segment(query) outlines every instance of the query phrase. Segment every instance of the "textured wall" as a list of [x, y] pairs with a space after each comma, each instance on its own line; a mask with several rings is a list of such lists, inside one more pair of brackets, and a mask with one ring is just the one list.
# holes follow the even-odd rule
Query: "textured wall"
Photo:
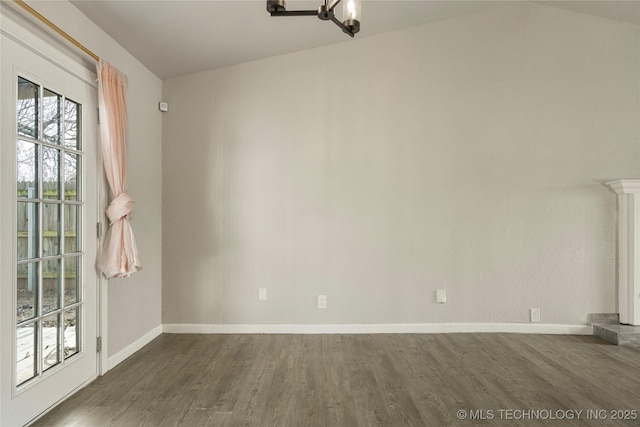
[[[588, 313], [615, 311], [615, 197], [602, 183], [621, 177], [640, 177], [640, 60], [638, 27], [544, 6], [524, 3], [442, 22], [164, 81], [163, 97], [171, 105], [163, 123], [163, 323], [289, 323], [528, 322], [528, 307], [541, 307], [543, 323], [585, 324]], [[448, 304], [435, 305], [433, 292], [440, 287], [448, 290]], [[316, 294], [327, 294], [328, 309], [316, 310]], [[257, 302], [257, 288], [268, 288], [269, 300]]]

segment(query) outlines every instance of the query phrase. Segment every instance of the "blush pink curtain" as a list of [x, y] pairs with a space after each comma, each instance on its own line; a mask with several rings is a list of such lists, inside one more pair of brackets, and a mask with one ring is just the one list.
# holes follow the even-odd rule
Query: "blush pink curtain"
[[134, 201], [127, 193], [127, 135], [128, 131], [127, 114], [127, 77], [110, 64], [100, 60], [98, 64], [98, 82], [99, 110], [102, 156], [105, 175], [110, 188], [111, 200], [106, 212], [110, 223], [98, 262], [98, 266], [107, 278], [118, 277], [128, 277], [141, 269], [134, 235], [130, 223], [132, 216]]

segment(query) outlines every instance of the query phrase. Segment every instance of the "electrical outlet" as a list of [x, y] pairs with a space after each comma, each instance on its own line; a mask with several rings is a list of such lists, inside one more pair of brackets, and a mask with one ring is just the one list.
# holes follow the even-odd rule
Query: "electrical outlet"
[[541, 312], [540, 308], [531, 308], [530, 311], [530, 322], [534, 323], [536, 322], [540, 322], [541, 320]]
[[327, 305], [327, 300], [325, 295], [318, 295], [317, 304], [317, 308], [320, 309], [326, 309]]
[[267, 289], [265, 288], [259, 288], [258, 293], [258, 298], [260, 301], [264, 301], [267, 300]]

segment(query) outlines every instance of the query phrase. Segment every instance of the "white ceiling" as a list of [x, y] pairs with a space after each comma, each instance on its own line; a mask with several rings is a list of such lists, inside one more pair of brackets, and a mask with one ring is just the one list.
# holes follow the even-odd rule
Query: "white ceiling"
[[[270, 17], [266, 10], [266, 0], [201, 1], [177, 0], [168, 1], [154, 0], [129, 0], [125, 1], [103, 0], [70, 0], [73, 4], [157, 75], [162, 78], [166, 78], [335, 43], [345, 43], [352, 40], [332, 23], [312, 17]], [[421, 24], [438, 21], [501, 6], [505, 2], [480, 0], [464, 1], [415, 0], [364, 0], [362, 6], [362, 30], [356, 37], [360, 38]], [[640, 25], [640, 0], [614, 1], [570, 1], [540, 1], [540, 3]], [[316, 9], [323, 1], [291, 0], [287, 2], [287, 9]]]

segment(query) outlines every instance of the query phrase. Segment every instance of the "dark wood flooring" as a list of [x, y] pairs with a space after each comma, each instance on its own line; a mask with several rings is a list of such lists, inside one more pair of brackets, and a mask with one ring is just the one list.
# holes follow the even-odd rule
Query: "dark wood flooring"
[[623, 426], [640, 424], [640, 349], [614, 346], [591, 336], [495, 334], [293, 335], [177, 335], [165, 334], [60, 405], [38, 421], [34, 426], [296, 426], [499, 426]]

